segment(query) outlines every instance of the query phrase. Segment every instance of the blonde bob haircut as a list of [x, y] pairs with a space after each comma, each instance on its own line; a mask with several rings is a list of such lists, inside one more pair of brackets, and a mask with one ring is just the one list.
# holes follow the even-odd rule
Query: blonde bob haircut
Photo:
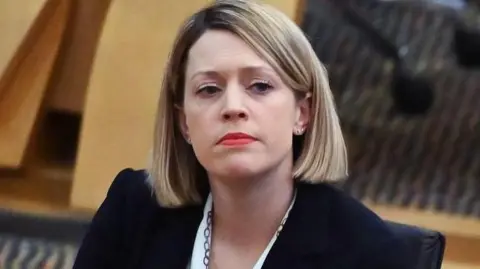
[[192, 148], [185, 140], [180, 130], [178, 108], [183, 106], [184, 84], [184, 76], [189, 50], [204, 32], [212, 29], [229, 31], [239, 37], [272, 66], [287, 86], [293, 90], [298, 98], [310, 97], [312, 114], [306, 131], [302, 136], [293, 136], [294, 167], [293, 176], [294, 180], [315, 183], [343, 179], [347, 174], [347, 159], [346, 148], [329, 84], [326, 70], [317, 57], [308, 40], [299, 27], [284, 14], [273, 7], [250, 0], [219, 0], [212, 3], [188, 18], [180, 28], [167, 63], [162, 84], [156, 117], [152, 155], [148, 169], [148, 178], [158, 202], [165, 207], [177, 207], [202, 203], [208, 190], [208, 179], [205, 171], [196, 158]]

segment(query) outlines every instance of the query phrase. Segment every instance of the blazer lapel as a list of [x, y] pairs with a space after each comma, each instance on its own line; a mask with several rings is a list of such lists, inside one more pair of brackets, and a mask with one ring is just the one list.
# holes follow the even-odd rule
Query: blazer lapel
[[[300, 182], [297, 186], [297, 197], [294, 205], [280, 235], [270, 251], [263, 265], [262, 269], [295, 268], [317, 268], [319, 257], [327, 250], [328, 244], [328, 218], [329, 210], [328, 195], [322, 195], [322, 185], [313, 186]], [[317, 263], [315, 267], [313, 263]]]
[[175, 268], [186, 268], [191, 256], [197, 230], [203, 215], [203, 206], [197, 206], [179, 209], [160, 209], [156, 223], [152, 230], [151, 236], [145, 249], [144, 264], [149, 266], [144, 267], [140, 266], [136, 268], [166, 269]]

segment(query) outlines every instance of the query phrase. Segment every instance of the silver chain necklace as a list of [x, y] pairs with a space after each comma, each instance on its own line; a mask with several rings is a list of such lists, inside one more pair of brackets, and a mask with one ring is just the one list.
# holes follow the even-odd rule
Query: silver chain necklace
[[[204, 254], [203, 263], [205, 267], [205, 269], [209, 269], [210, 267], [211, 242], [212, 231], [213, 227], [213, 207], [212, 205], [212, 209], [208, 211], [207, 216], [207, 224], [204, 230]], [[275, 240], [279, 236], [288, 218], [289, 214], [291, 210], [296, 197], [296, 190], [295, 193], [290, 205], [285, 215], [276, 231], [275, 236]]]
[[210, 244], [210, 240], [212, 232], [212, 227], [213, 227], [212, 223], [213, 219], [212, 217], [213, 213], [211, 209], [207, 215], [207, 225], [204, 230], [204, 239], [205, 237], [204, 246], [204, 252], [205, 250], [203, 261], [204, 264], [206, 269], [210, 268], [209, 267], [210, 261], [210, 255], [211, 251]]

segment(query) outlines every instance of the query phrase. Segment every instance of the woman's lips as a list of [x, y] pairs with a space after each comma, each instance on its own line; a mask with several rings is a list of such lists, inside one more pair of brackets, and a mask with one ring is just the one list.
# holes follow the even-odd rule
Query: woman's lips
[[220, 143], [221, 145], [230, 146], [237, 146], [246, 145], [254, 142], [255, 141], [254, 139], [250, 139], [246, 138], [247, 139], [228, 139], [224, 140]]
[[240, 146], [249, 144], [255, 142], [257, 139], [245, 133], [237, 132], [233, 133], [228, 133], [221, 138], [218, 143], [219, 144], [227, 146]]

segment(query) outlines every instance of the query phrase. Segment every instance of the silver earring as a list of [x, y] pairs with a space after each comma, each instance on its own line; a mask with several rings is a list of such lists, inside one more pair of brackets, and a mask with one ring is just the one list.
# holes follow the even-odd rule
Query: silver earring
[[303, 132], [303, 128], [299, 127], [297, 127], [294, 129], [294, 133], [297, 135], [301, 135]]
[[188, 138], [187, 136], [186, 141], [188, 144], [191, 144], [191, 140], [189, 136]]

